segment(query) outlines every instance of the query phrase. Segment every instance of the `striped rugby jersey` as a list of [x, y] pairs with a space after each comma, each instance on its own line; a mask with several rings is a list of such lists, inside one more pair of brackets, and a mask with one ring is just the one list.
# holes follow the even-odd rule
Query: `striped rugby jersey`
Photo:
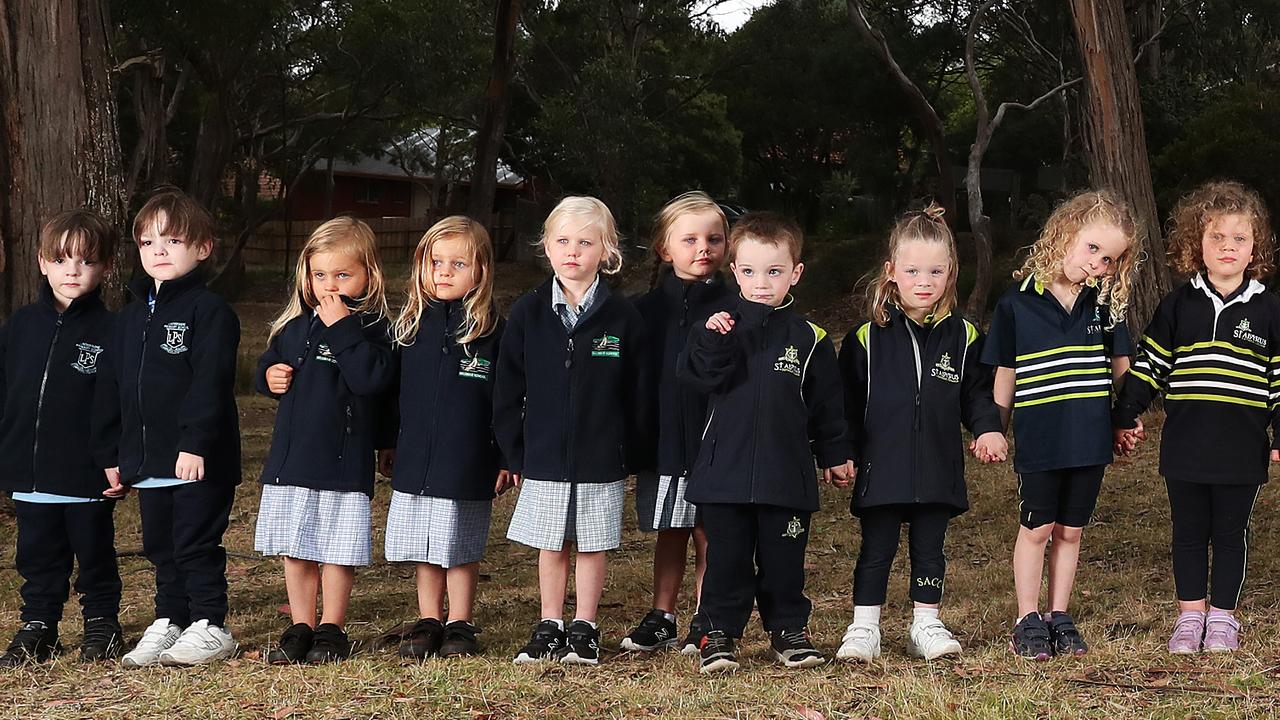
[[1112, 420], [1117, 427], [1131, 428], [1157, 395], [1165, 395], [1166, 420], [1162, 432], [1160, 471], [1163, 476], [1187, 482], [1234, 484], [1260, 484], [1266, 482], [1270, 441], [1267, 427], [1274, 424], [1280, 400], [1280, 300], [1256, 280], [1249, 280], [1225, 299], [1199, 274], [1162, 299], [1141, 341], [1139, 355], [1117, 401]]
[[1030, 277], [1008, 290], [997, 303], [980, 361], [986, 364], [1014, 369], [1016, 377], [1013, 414], [1016, 472], [1023, 473], [1110, 464], [1113, 460], [1110, 425], [1112, 358], [1134, 354], [1126, 325], [1122, 320], [1108, 331], [1108, 308], [1097, 303], [1097, 289], [1084, 287], [1069, 314], [1050, 291]]

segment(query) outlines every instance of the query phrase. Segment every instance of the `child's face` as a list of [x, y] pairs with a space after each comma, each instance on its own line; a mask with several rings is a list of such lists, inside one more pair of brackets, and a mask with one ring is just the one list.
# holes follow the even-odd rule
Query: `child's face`
[[40, 271], [46, 278], [52, 291], [55, 303], [60, 310], [65, 310], [71, 302], [94, 291], [99, 285], [107, 264], [100, 262], [90, 261], [76, 253], [70, 256], [62, 256], [51, 261], [39, 256], [38, 263]]
[[311, 290], [317, 301], [328, 295], [344, 296], [353, 299], [363, 297], [368, 283], [368, 273], [362, 262], [355, 255], [339, 252], [320, 252], [311, 256], [309, 261], [310, 283]]
[[430, 255], [431, 275], [435, 295], [439, 300], [450, 301], [461, 299], [477, 285], [479, 280], [479, 270], [469, 250], [468, 242], [458, 237], [451, 237], [438, 240], [433, 244]]
[[1070, 284], [1078, 285], [1086, 283], [1090, 278], [1097, 278], [1109, 274], [1129, 246], [1129, 240], [1119, 228], [1109, 223], [1094, 223], [1082, 229], [1072, 242], [1063, 261], [1062, 274]]
[[689, 281], [702, 281], [711, 278], [723, 264], [726, 246], [726, 239], [723, 233], [723, 223], [719, 215], [711, 210], [698, 213], [687, 213], [680, 216], [672, 223], [659, 250], [661, 259], [672, 264], [673, 271], [678, 278]]
[[544, 248], [555, 275], [563, 280], [583, 282], [593, 279], [597, 273], [605, 252], [603, 234], [601, 230], [593, 224], [583, 225], [583, 219], [567, 216], [551, 227], [544, 243]]
[[897, 288], [904, 310], [931, 310], [945, 293], [953, 270], [947, 249], [943, 244], [934, 242], [908, 241], [899, 244], [892, 261], [886, 263], [886, 269]]
[[777, 307], [784, 302], [790, 288], [798, 283], [804, 268], [803, 263], [794, 263], [791, 258], [790, 251], [786, 244], [772, 245], [745, 238], [738, 246], [735, 259], [731, 267], [743, 297], [750, 301]]
[[1254, 236], [1252, 225], [1249, 218], [1244, 214], [1233, 213], [1220, 215], [1210, 218], [1205, 224], [1202, 239], [1202, 258], [1209, 275], [1214, 277], [1231, 280], [1240, 278], [1253, 258]]
[[212, 251], [212, 242], [186, 243], [185, 238], [161, 234], [160, 229], [166, 225], [165, 213], [157, 213], [156, 220], [140, 234], [138, 240], [141, 262], [146, 273], [159, 283], [183, 277], [195, 269], [198, 265], [209, 257]]

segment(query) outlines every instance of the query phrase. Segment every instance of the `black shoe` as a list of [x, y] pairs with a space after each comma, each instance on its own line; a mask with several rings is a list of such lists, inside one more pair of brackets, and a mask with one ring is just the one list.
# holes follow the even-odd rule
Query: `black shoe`
[[100, 617], [85, 620], [84, 631], [80, 648], [80, 660], [90, 662], [119, 658], [124, 652], [123, 633], [120, 625], [116, 618]]
[[436, 655], [440, 650], [444, 628], [440, 620], [433, 618], [425, 618], [417, 621], [412, 628], [404, 637], [398, 649], [398, 655], [402, 658], [424, 659]]
[[724, 631], [714, 630], [704, 634], [700, 643], [700, 672], [704, 673], [723, 672], [733, 672], [739, 669], [734, 653], [734, 641]]
[[1053, 644], [1049, 627], [1043, 620], [1038, 612], [1031, 612], [1020, 620], [1013, 630], [1010, 647], [1013, 652], [1021, 657], [1038, 661], [1047, 661], [1053, 656]]
[[350, 642], [347, 634], [342, 628], [330, 623], [323, 623], [318, 626], [314, 632], [311, 650], [306, 653], [306, 663], [317, 664], [346, 660], [350, 655]]
[[308, 654], [313, 647], [315, 632], [311, 626], [305, 623], [296, 623], [285, 630], [281, 636], [277, 647], [269, 652], [267, 658], [268, 662], [273, 665], [282, 665], [307, 662]]
[[1071, 656], [1083, 655], [1087, 653], [1089, 648], [1070, 615], [1065, 612], [1054, 611], [1050, 613], [1048, 625], [1056, 655]]
[[620, 644], [622, 650], [648, 652], [671, 649], [675, 647], [677, 642], [677, 628], [674, 622], [667, 619], [664, 611], [655, 608], [650, 610], [638, 625]]
[[704, 635], [701, 624], [696, 615], [691, 622], [688, 633], [683, 641], [680, 652], [685, 655], [699, 655], [701, 642]]
[[529, 642], [518, 652], [513, 661], [516, 665], [556, 659], [566, 643], [566, 633], [555, 621], [545, 620], [538, 624]]
[[600, 633], [598, 628], [593, 628], [587, 621], [575, 620], [568, 627], [566, 631], [567, 635], [566, 645], [560, 659], [563, 664], [597, 665], [599, 661], [599, 649]]
[[801, 628], [794, 630], [781, 630], [770, 633], [771, 639], [771, 646], [778, 660], [788, 668], [805, 668], [814, 667], [825, 663], [825, 658], [813, 645], [805, 629]]
[[62, 651], [58, 641], [57, 627], [51, 627], [40, 621], [28, 621], [16, 633], [6, 652], [0, 655], [0, 668], [14, 668], [29, 662], [45, 662]]
[[439, 649], [439, 656], [444, 657], [453, 657], [475, 655], [480, 653], [480, 647], [476, 637], [480, 632], [479, 628], [467, 621], [451, 621], [444, 626], [443, 639]]

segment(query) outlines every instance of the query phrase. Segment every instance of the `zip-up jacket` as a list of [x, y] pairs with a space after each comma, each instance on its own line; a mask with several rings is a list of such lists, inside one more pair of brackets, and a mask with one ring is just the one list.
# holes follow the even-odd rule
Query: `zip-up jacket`
[[391, 486], [399, 492], [460, 500], [493, 500], [496, 476], [503, 463], [493, 431], [493, 400], [499, 347], [505, 323], [500, 319], [492, 332], [464, 346], [455, 342], [466, 315], [462, 301], [432, 302], [425, 309], [412, 344], [398, 348], [399, 368], [398, 387], [391, 420], [396, 456]]
[[686, 345], [692, 327], [704, 324], [710, 314], [733, 307], [735, 299], [718, 273], [710, 282], [686, 283], [672, 273], [667, 273], [659, 285], [636, 300], [636, 306], [644, 320], [649, 341], [646, 347], [646, 356], [652, 376], [656, 378], [656, 456], [641, 469], [675, 477], [687, 476], [696, 459], [707, 410], [707, 397], [676, 381], [677, 358]]
[[1280, 447], [1280, 433], [1273, 442], [1268, 436], [1268, 425], [1275, 432], [1280, 416], [1280, 300], [1256, 280], [1249, 280], [1228, 297], [1222, 298], [1200, 274], [1162, 299], [1141, 341], [1139, 355], [1124, 382], [1113, 413], [1113, 424], [1119, 428], [1135, 428], [1137, 417], [1162, 393], [1165, 398], [1166, 419], [1162, 431], [1159, 473], [1182, 482], [1217, 484], [1264, 484], [1267, 480], [1269, 449]]
[[851, 459], [836, 352], [824, 330], [784, 306], [777, 308], [739, 298], [732, 314], [736, 322], [730, 333], [723, 335], [702, 325], [694, 328], [678, 366], [679, 379], [693, 389], [710, 395], [710, 407], [698, 456], [685, 497], [692, 503], [759, 504], [816, 512], [819, 505], [815, 456], [821, 468], [835, 467]]
[[149, 478], [173, 478], [179, 451], [203, 457], [206, 482], [239, 483], [241, 476], [238, 413], [234, 396], [235, 374], [240, 328], [236, 314], [225, 300], [206, 288], [199, 268], [183, 277], [161, 283], [153, 312], [146, 301], [155, 281], [143, 274], [130, 288], [135, 299], [120, 311], [110, 348], [115, 351], [101, 358], [94, 408], [94, 456], [101, 468], [119, 467], [123, 483], [130, 484]]
[[[254, 377], [257, 390], [279, 401], [270, 450], [260, 480], [263, 484], [286, 485], [341, 492], [361, 492], [372, 497], [375, 471], [374, 434], [376, 412], [384, 406], [380, 396], [391, 383], [395, 370], [386, 319], [355, 312], [326, 327], [315, 313], [307, 313], [288, 322], [272, 340], [260, 360]], [[284, 362], [294, 369], [289, 389], [282, 395], [273, 394], [267, 387], [265, 373], [270, 366]]]
[[635, 459], [649, 455], [647, 431], [652, 425], [651, 377], [644, 359], [645, 336], [642, 319], [633, 305], [620, 295], [615, 295], [603, 280], [599, 283], [595, 302], [569, 332], [552, 307], [552, 278], [517, 300], [510, 312], [500, 346], [494, 401], [494, 430], [510, 472], [532, 479], [601, 484], [626, 478]]
[[0, 330], [0, 463], [0, 490], [15, 492], [39, 491], [67, 496], [101, 499], [108, 483], [90, 452], [90, 415], [85, 405], [92, 402], [100, 359], [108, 352], [116, 318], [104, 305], [97, 290], [72, 301], [65, 311], [57, 311], [50, 286], [42, 283], [39, 301], [18, 310]]
[[960, 430], [962, 423], [974, 436], [1004, 430], [992, 395], [992, 370], [980, 363], [982, 336], [973, 324], [954, 313], [921, 327], [898, 308], [893, 306], [887, 326], [868, 322], [851, 332], [842, 343], [839, 359], [844, 386], [845, 408], [858, 472], [850, 508], [856, 515], [864, 508], [893, 504], [932, 503], [949, 505], [956, 516], [969, 508], [963, 467], [965, 450]]

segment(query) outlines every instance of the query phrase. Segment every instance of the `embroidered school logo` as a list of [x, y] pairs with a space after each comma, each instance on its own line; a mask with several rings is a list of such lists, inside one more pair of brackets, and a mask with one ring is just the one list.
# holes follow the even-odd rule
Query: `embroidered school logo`
[[606, 333], [600, 337], [592, 340], [592, 344], [591, 357], [605, 357], [620, 358], [621, 345], [620, 338], [610, 335]]
[[783, 532], [782, 537], [794, 539], [799, 537], [805, 530], [799, 518], [795, 516], [788, 522], [787, 529]]
[[1250, 321], [1246, 318], [1242, 318], [1234, 331], [1234, 337], [1265, 348], [1267, 343], [1265, 339], [1258, 335], [1252, 332]]
[[317, 346], [317, 352], [315, 356], [315, 360], [325, 362], [336, 364], [336, 359], [327, 343], [319, 343]]
[[1100, 307], [1095, 306], [1092, 320], [1086, 329], [1086, 334], [1094, 334], [1102, 332], [1102, 327], [1100, 313]]
[[458, 375], [461, 377], [480, 380], [486, 380], [491, 376], [492, 372], [491, 362], [479, 356], [467, 358], [465, 357], [461, 359]]
[[949, 353], [943, 353], [935, 365], [931, 370], [931, 376], [950, 383], [957, 383], [961, 380], [959, 374], [952, 365]]
[[774, 364], [773, 369], [779, 372], [785, 372], [800, 377], [801, 373], [801, 367], [796, 346], [788, 346]]
[[185, 334], [189, 329], [188, 323], [174, 322], [165, 324], [166, 338], [165, 342], [161, 345], [161, 349], [170, 354], [176, 355], [185, 352], [189, 349], [185, 342]]
[[103, 350], [103, 348], [99, 346], [87, 343], [78, 343], [76, 347], [79, 351], [77, 360], [72, 363], [71, 367], [79, 372], [87, 375], [96, 374], [98, 357]]

